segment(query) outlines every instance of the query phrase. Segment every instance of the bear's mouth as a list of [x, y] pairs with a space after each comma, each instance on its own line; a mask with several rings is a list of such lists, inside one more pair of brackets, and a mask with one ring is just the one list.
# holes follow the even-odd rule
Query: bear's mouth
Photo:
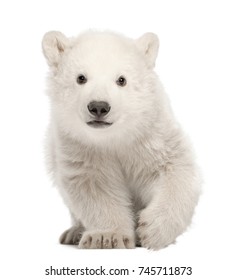
[[112, 125], [112, 123], [106, 122], [105, 121], [93, 120], [94, 121], [87, 122], [87, 126], [88, 125], [95, 128], [103, 128], [108, 127]]

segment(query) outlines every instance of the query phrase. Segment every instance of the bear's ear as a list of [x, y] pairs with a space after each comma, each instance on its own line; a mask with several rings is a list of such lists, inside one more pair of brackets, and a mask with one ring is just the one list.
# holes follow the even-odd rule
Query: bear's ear
[[159, 47], [159, 40], [156, 34], [152, 33], [145, 33], [145, 34], [136, 40], [136, 42], [137, 46], [144, 55], [146, 59], [148, 67], [153, 68], [154, 68], [157, 55]]
[[42, 41], [42, 46], [43, 52], [45, 56], [50, 67], [57, 67], [62, 56], [65, 50], [69, 45], [69, 39], [65, 37], [65, 35], [58, 31], [50, 31], [45, 34]]

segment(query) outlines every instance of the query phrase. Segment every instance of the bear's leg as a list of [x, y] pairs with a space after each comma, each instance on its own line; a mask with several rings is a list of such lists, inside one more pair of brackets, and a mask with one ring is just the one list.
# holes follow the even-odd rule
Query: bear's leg
[[64, 195], [71, 213], [73, 213], [73, 218], [77, 221], [81, 221], [84, 228], [82, 232], [80, 227], [73, 227], [64, 233], [61, 238], [62, 243], [73, 242], [79, 242], [79, 248], [86, 249], [126, 248], [135, 248], [135, 243], [134, 216], [129, 192], [124, 183], [121, 172], [118, 168], [110, 168], [108, 163], [103, 169], [101, 164], [94, 169], [86, 170], [86, 174], [81, 168], [79, 171], [81, 175], [70, 177], [63, 177], [61, 181]]
[[145, 208], [141, 211], [138, 224], [137, 232], [142, 246], [150, 249], [157, 250], [165, 247], [173, 243], [178, 236], [184, 232], [191, 221], [192, 216], [199, 197], [199, 180], [194, 167], [186, 165], [169, 167], [162, 171], [158, 180], [154, 182], [151, 188], [152, 192], [150, 201]]
[[126, 201], [125, 197], [121, 199], [118, 195], [116, 197], [108, 196], [104, 192], [101, 196], [97, 196], [93, 201], [89, 198], [91, 205], [87, 213], [84, 213], [84, 219], [82, 219], [84, 225], [86, 230], [85, 230], [79, 243], [79, 249], [109, 249], [113, 248], [118, 249], [130, 249], [135, 247], [135, 234], [134, 229], [133, 214], [130, 205], [126, 205]]

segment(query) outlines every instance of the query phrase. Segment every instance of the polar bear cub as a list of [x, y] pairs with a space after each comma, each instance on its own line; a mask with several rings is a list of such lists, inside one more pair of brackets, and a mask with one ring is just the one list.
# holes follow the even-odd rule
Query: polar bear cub
[[54, 180], [71, 214], [73, 226], [62, 234], [60, 240], [61, 244], [78, 244], [78, 248], [132, 248], [140, 246], [155, 250], [161, 249], [174, 242], [177, 237], [184, 232], [190, 223], [199, 195], [199, 178], [190, 147], [187, 140], [173, 116], [168, 99], [154, 69], [159, 43], [157, 36], [152, 33], [147, 33], [135, 40], [110, 32], [87, 31], [76, 38], [68, 38], [60, 32], [53, 31], [45, 34], [42, 45], [50, 70], [48, 94], [51, 102], [51, 120], [48, 132], [47, 153]]

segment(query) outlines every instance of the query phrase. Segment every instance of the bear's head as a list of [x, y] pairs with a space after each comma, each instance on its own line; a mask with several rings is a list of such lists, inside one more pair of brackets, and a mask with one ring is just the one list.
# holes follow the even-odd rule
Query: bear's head
[[49, 80], [49, 94], [52, 106], [52, 119], [60, 130], [73, 138], [86, 143], [105, 143], [108, 139], [110, 144], [123, 140], [128, 142], [150, 130], [156, 120], [159, 104], [157, 96], [158, 80], [153, 70], [158, 50], [159, 44], [157, 36], [152, 33], [147, 33], [138, 39], [134, 40], [114, 33], [89, 31], [76, 38], [68, 38], [59, 32], [53, 31], [45, 34], [42, 44], [43, 51], [51, 70]]

